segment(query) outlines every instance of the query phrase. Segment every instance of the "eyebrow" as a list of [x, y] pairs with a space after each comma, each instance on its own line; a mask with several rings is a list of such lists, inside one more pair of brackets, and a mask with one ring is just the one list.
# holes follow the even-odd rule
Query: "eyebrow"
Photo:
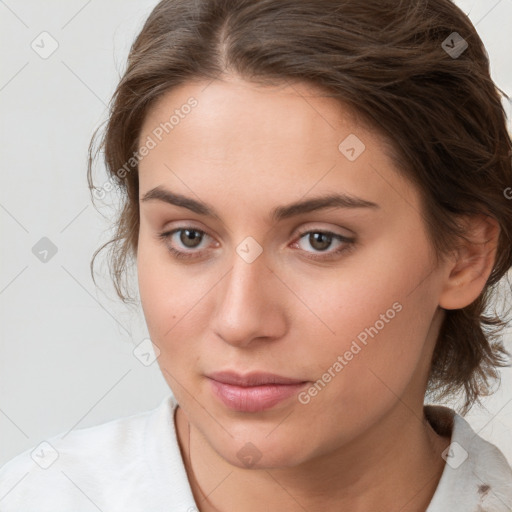
[[[274, 208], [271, 212], [270, 217], [272, 221], [277, 222], [301, 214], [329, 208], [347, 208], [351, 209], [360, 208], [380, 209], [379, 205], [373, 202], [352, 195], [344, 194], [328, 194], [301, 201], [296, 202]], [[221, 218], [212, 206], [183, 195], [167, 190], [160, 186], [157, 186], [146, 193], [141, 199], [142, 202], [153, 200], [158, 200], [170, 204], [188, 209], [198, 214], [206, 216], [211, 216], [221, 221]]]

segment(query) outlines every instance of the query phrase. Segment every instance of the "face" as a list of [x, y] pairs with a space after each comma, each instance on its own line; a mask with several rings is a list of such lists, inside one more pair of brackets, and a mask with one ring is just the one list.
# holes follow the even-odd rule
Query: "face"
[[[360, 125], [345, 107], [303, 84], [267, 88], [232, 78], [222, 81], [187, 83], [161, 97], [146, 116], [139, 141], [151, 148], [139, 164], [140, 192], [140, 225], [137, 260], [141, 300], [151, 339], [161, 352], [157, 362], [187, 418], [219, 455], [232, 464], [242, 467], [244, 449], [263, 467], [289, 467], [349, 445], [362, 433], [377, 425], [401, 402], [415, 403], [420, 410], [439, 317], [438, 300], [442, 287], [442, 272], [434, 263], [433, 250], [427, 238], [417, 190], [396, 172], [378, 135]], [[214, 383], [209, 375], [230, 370], [243, 376], [255, 372], [271, 373], [300, 382], [295, 386], [270, 386], [248, 389]], [[341, 196], [321, 207], [322, 197]], [[175, 205], [178, 194], [189, 200]], [[289, 208], [299, 202], [310, 206]]]

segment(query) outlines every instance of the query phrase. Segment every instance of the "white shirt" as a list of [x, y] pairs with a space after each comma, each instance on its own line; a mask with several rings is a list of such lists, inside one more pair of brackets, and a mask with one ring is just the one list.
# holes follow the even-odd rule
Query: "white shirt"
[[[170, 394], [154, 409], [91, 427], [72, 431], [63, 439], [58, 435], [15, 457], [0, 468], [0, 512], [128, 512], [132, 511], [163, 512], [197, 512], [199, 507], [195, 503], [179, 448], [174, 420], [177, 402]], [[512, 470], [500, 450], [474, 433], [467, 421], [452, 410], [441, 406], [425, 406], [426, 416], [437, 431], [452, 432], [451, 450], [437, 489], [426, 512], [512, 512]]]

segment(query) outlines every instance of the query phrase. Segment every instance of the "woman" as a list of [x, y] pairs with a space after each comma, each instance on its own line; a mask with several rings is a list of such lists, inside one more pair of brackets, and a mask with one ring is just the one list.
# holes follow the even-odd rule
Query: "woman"
[[[111, 252], [112, 273], [121, 299], [129, 300], [122, 279], [132, 257], [136, 262], [141, 303], [162, 373], [173, 393], [158, 409], [50, 439], [40, 458], [54, 461], [41, 470], [27, 452], [7, 463], [0, 473], [0, 510], [321, 511], [504, 511], [512, 509], [512, 470], [500, 450], [477, 435], [462, 416], [488, 391], [508, 357], [497, 333], [506, 320], [485, 316], [493, 291], [512, 264], [512, 214], [506, 190], [512, 182], [511, 139], [483, 44], [466, 16], [448, 0], [379, 1], [289, 0], [164, 0], [155, 7], [132, 47], [126, 71], [114, 95], [102, 146], [110, 179], [91, 190], [99, 201], [116, 185], [125, 195]], [[424, 404], [426, 399], [464, 398], [460, 414], [445, 406]]]

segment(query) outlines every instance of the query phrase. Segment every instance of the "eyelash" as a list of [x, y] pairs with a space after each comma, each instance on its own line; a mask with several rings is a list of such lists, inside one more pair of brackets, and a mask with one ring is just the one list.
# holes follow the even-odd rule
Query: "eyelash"
[[[338, 240], [344, 244], [334, 251], [327, 253], [329, 257], [321, 256], [313, 256], [309, 255], [304, 257], [313, 260], [320, 261], [332, 259], [333, 256], [337, 256], [343, 252], [350, 250], [353, 246], [355, 239], [351, 238], [326, 230], [312, 229], [314, 230], [306, 230], [299, 233], [296, 243], [306, 234], [317, 233], [323, 234]], [[176, 259], [187, 260], [197, 258], [197, 251], [179, 251], [173, 247], [169, 246], [168, 242], [172, 235], [180, 231], [189, 230], [208, 236], [207, 233], [192, 226], [182, 226], [182, 227], [159, 233], [156, 237], [164, 242], [168, 250]]]

